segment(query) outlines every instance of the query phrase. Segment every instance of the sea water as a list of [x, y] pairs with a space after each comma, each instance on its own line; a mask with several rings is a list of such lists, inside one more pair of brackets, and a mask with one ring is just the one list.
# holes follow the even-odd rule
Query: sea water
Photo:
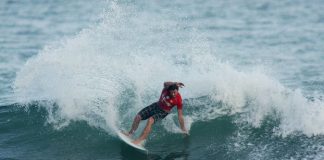
[[[245, 159], [324, 159], [324, 151], [324, 86], [324, 21], [323, 2], [314, 0], [310, 1], [289, 0], [279, 1], [254, 0], [250, 1], [237, 0], [223, 1], [144, 1], [41, 1], [37, 0], [21, 1], [5, 0], [0, 2], [0, 106], [0, 158], [19, 159]], [[180, 81], [186, 85], [180, 90], [184, 103], [184, 119], [190, 136], [184, 137], [179, 129], [176, 109], [162, 121], [155, 124], [145, 146], [150, 151], [148, 155], [140, 153], [120, 141], [116, 135], [118, 129], [129, 129], [136, 113], [144, 107], [158, 100], [164, 81]], [[145, 124], [144, 120], [134, 136], [139, 135]]]

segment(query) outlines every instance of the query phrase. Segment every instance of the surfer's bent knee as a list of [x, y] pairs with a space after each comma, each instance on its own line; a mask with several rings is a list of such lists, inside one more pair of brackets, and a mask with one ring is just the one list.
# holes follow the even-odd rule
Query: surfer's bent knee
[[135, 118], [137, 121], [141, 121], [142, 119], [142, 118], [138, 113]]
[[154, 124], [154, 120], [155, 121], [153, 117], [150, 117], [148, 120], [148, 121], [150, 124]]

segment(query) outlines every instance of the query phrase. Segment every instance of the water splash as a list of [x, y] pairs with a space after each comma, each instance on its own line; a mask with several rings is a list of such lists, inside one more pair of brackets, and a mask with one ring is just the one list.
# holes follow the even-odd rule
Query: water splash
[[[44, 100], [57, 104], [50, 103], [45, 105], [49, 113], [48, 122], [59, 128], [66, 126], [71, 121], [83, 120], [93, 126], [102, 128], [113, 135], [116, 131], [126, 121], [130, 122], [137, 111], [158, 99], [164, 81], [182, 81], [187, 85], [181, 92], [184, 98], [190, 98], [197, 99], [203, 96], [208, 96], [207, 101], [202, 101], [201, 107], [187, 114], [186, 123], [189, 128], [194, 121], [210, 120], [226, 114], [243, 114], [240, 120], [246, 122], [255, 127], [260, 127], [262, 121], [265, 117], [274, 112], [279, 113], [281, 121], [280, 125], [275, 132], [281, 135], [286, 135], [299, 131], [307, 135], [324, 134], [323, 124], [324, 106], [322, 101], [318, 99], [310, 101], [300, 91], [287, 88], [275, 79], [265, 74], [262, 69], [253, 69], [249, 73], [234, 68], [229, 64], [218, 59], [216, 53], [210, 49], [208, 39], [204, 38], [204, 34], [187, 25], [185, 20], [174, 21], [157, 13], [148, 13], [133, 6], [112, 2], [104, 13], [100, 22], [82, 31], [74, 36], [45, 47], [39, 54], [28, 60], [21, 70], [17, 75], [14, 85], [15, 94], [19, 103], [25, 103]], [[166, 127], [169, 132], [180, 132], [172, 115], [164, 122], [164, 126], [174, 126], [170, 129]], [[195, 107], [195, 100], [190, 102], [188, 106]]]

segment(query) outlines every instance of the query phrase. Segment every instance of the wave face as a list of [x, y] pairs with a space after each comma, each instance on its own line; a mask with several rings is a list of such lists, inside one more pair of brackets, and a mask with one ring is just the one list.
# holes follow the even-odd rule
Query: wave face
[[[308, 137], [303, 134], [298, 134], [290, 135], [286, 137], [274, 136], [273, 132], [280, 122], [269, 117], [264, 120], [261, 126], [257, 128], [250, 125], [236, 122], [240, 115], [224, 115], [211, 120], [194, 122], [190, 131], [190, 137], [183, 138], [181, 134], [176, 134], [169, 132], [163, 128], [163, 124], [159, 123], [155, 125], [153, 130], [146, 145], [150, 152], [148, 155], [144, 155], [134, 150], [111, 135], [106, 130], [91, 126], [87, 121], [71, 121], [69, 125], [58, 130], [48, 121], [49, 115], [47, 107], [38, 102], [28, 104], [27, 112], [24, 107], [19, 105], [3, 106], [0, 108], [1, 132], [1, 137], [7, 137], [1, 139], [1, 144], [0, 149], [2, 158], [21, 159], [33, 159], [37, 158], [56, 159], [132, 159], [134, 158], [143, 159], [213, 159], [216, 157], [220, 159], [248, 159], [257, 160], [262, 158], [271, 159], [323, 159], [323, 136], [316, 136]], [[186, 106], [194, 108], [199, 106], [186, 104]]]
[[[169, 149], [174, 151], [178, 147], [183, 151], [161, 156], [174, 158], [187, 156], [193, 159], [197, 158], [203, 154], [207, 155], [206, 159], [216, 157], [220, 157], [224, 159], [259, 159], [263, 158], [270, 159], [319, 159], [323, 158], [324, 110], [324, 104], [321, 93], [305, 95], [304, 90], [289, 88], [272, 75], [263, 67], [247, 65], [247, 69], [241, 69], [231, 63], [223, 61], [223, 56], [218, 51], [213, 49], [212, 42], [207, 33], [197, 28], [193, 17], [180, 16], [174, 17], [172, 11], [156, 8], [154, 4], [149, 4], [150, 10], [146, 10], [140, 7], [126, 3], [113, 2], [108, 4], [100, 21], [75, 35], [48, 45], [36, 55], [29, 59], [17, 74], [13, 85], [15, 100], [21, 110], [12, 112], [23, 114], [24, 121], [36, 116], [36, 120], [52, 127], [44, 129], [45, 135], [52, 133], [56, 135], [74, 134], [80, 136], [90, 136], [85, 141], [94, 144], [90, 138], [99, 133], [98, 141], [103, 139], [108, 142], [102, 146], [113, 150], [108, 153], [115, 153], [113, 148], [116, 144], [116, 131], [122, 128], [129, 128], [136, 113], [145, 106], [157, 101], [164, 81], [181, 81], [187, 86], [179, 91], [185, 99], [184, 103], [185, 123], [191, 134], [190, 139], [183, 141], [172, 147], [172, 141], [179, 141], [180, 133], [177, 121], [176, 110], [162, 122], [158, 124], [147, 145], [152, 150], [162, 154]], [[165, 140], [170, 148], [162, 147]], [[59, 139], [62, 142], [72, 137]], [[50, 141], [50, 137], [44, 136], [45, 140]], [[32, 115], [25, 115], [24, 109]], [[126, 155], [136, 154], [126, 151]], [[34, 128], [36, 124], [32, 124], [29, 129]], [[13, 114], [7, 110], [3, 113]], [[198, 154], [194, 153], [196, 147]], [[139, 131], [143, 128], [141, 124]]]

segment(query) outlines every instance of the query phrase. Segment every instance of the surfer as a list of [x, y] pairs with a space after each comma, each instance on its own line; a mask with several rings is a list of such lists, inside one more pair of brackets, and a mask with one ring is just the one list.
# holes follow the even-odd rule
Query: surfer
[[137, 114], [134, 119], [132, 126], [132, 127], [129, 132], [123, 133], [130, 137], [136, 130], [141, 120], [145, 120], [148, 119], [147, 123], [141, 135], [137, 139], [132, 142], [137, 145], [141, 143], [142, 141], [146, 139], [151, 130], [152, 125], [156, 122], [163, 119], [164, 118], [170, 113], [172, 108], [177, 105], [178, 117], [180, 127], [184, 134], [188, 135], [188, 132], [185, 127], [184, 123], [182, 107], [182, 99], [180, 93], [178, 92], [179, 88], [180, 86], [180, 88], [184, 87], [184, 84], [180, 82], [164, 82], [164, 87], [160, 96], [160, 97], [159, 101], [152, 104], [144, 108], [139, 112]]

